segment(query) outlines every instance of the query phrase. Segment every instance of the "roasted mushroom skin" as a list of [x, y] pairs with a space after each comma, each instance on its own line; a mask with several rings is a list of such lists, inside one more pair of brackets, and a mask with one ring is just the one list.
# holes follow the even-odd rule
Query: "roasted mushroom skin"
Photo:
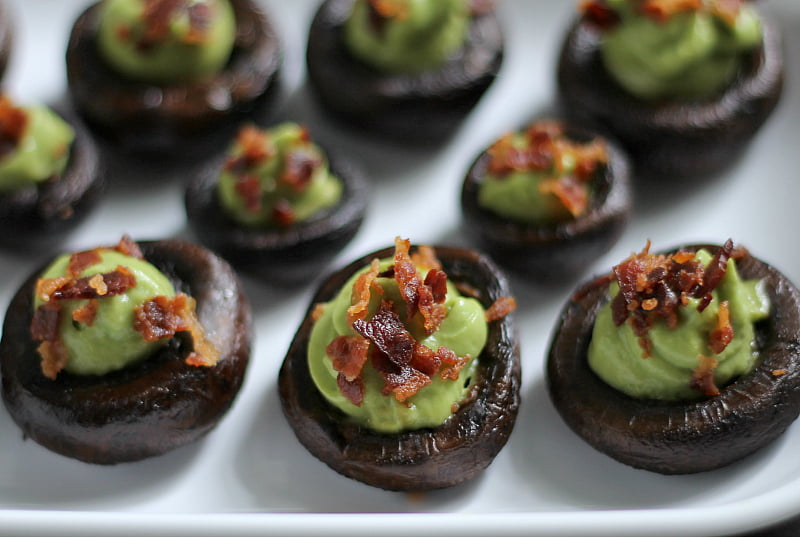
[[217, 183], [223, 164], [219, 162], [203, 170], [193, 179], [185, 193], [185, 203], [189, 225], [200, 241], [227, 260], [239, 270], [269, 283], [296, 286], [303, 284], [316, 277], [321, 269], [351, 241], [360, 228], [366, 215], [369, 192], [368, 182], [360, 169], [349, 162], [326, 151], [331, 173], [342, 181], [343, 189], [340, 201], [335, 205], [322, 211], [307, 221], [294, 223], [284, 228], [259, 229], [241, 225], [226, 215], [217, 198]]
[[70, 149], [70, 157], [64, 171], [57, 176], [38, 184], [27, 186], [16, 190], [0, 193], [0, 225], [4, 231], [0, 235], [0, 246], [19, 251], [34, 251], [51, 249], [57, 245], [84, 220], [101, 199], [106, 190], [106, 178], [105, 169], [97, 147], [87, 130], [77, 121], [70, 121], [76, 135]]
[[[517, 337], [512, 315], [490, 323], [487, 343], [478, 360], [475, 386], [455, 414], [440, 427], [389, 434], [381, 434], [355, 424], [342, 412], [328, 403], [312, 383], [307, 363], [307, 346], [313, 323], [312, 314], [315, 304], [331, 300], [350, 277], [373, 259], [393, 256], [392, 247], [365, 256], [330, 276], [319, 288], [286, 356], [279, 375], [279, 391], [283, 410], [299, 441], [316, 457], [341, 474], [373, 486], [396, 491], [421, 491], [453, 486], [472, 478], [488, 466], [507, 441], [515, 422], [519, 404], [520, 367]], [[473, 251], [450, 248], [436, 247], [435, 252], [450, 280], [465, 289], [473, 289], [485, 309], [498, 298], [510, 295], [507, 282], [488, 258]]]
[[[551, 400], [559, 413], [572, 430], [596, 449], [627, 465], [664, 474], [688, 474], [716, 469], [738, 461], [775, 440], [800, 414], [800, 292], [788, 279], [771, 266], [748, 254], [736, 260], [740, 276], [749, 279], [763, 279], [771, 304], [771, 312], [768, 319], [756, 325], [756, 345], [760, 358], [754, 370], [720, 389], [720, 395], [694, 402], [667, 402], [633, 398], [607, 385], [587, 365], [587, 352], [597, 311], [609, 300], [607, 281], [594, 281], [579, 287], [562, 311], [552, 336], [547, 365], [547, 382]], [[720, 247], [712, 245], [695, 245], [683, 248], [694, 251], [704, 248], [713, 253]]]
[[98, 138], [111, 148], [135, 155], [155, 156], [167, 160], [195, 157], [205, 157], [218, 151], [234, 133], [240, 122], [253, 117], [265, 117], [277, 95], [282, 52], [277, 35], [266, 17], [251, 0], [230, 0], [238, 23], [234, 49], [228, 62], [221, 72], [207, 80], [167, 85], [160, 85], [132, 80], [113, 70], [101, 57], [97, 49], [97, 31], [100, 3], [91, 5], [78, 18], [73, 27], [66, 54], [68, 89], [73, 104]]
[[7, 6], [5, 1], [0, 1], [0, 79], [4, 75], [12, 54], [14, 38], [13, 23], [10, 11]]
[[685, 102], [667, 100], [653, 103], [633, 97], [616, 83], [604, 68], [599, 48], [602, 31], [584, 18], [579, 19], [570, 30], [561, 49], [557, 70], [557, 83], [560, 108], [565, 116], [581, 124], [590, 125], [615, 137], [629, 153], [634, 162], [637, 177], [659, 180], [679, 181], [714, 175], [732, 166], [746, 151], [747, 146], [775, 108], [782, 92], [784, 76], [782, 42], [775, 24], [762, 16], [763, 44], [749, 56], [736, 78], [722, 94], [703, 100]]
[[[604, 254], [619, 239], [630, 218], [633, 197], [628, 156], [619, 146], [606, 139], [608, 163], [597, 175], [593, 184], [592, 200], [586, 213], [574, 219], [550, 224], [535, 224], [513, 221], [481, 206], [477, 200], [481, 184], [486, 176], [491, 158], [487, 151], [482, 152], [471, 165], [462, 184], [461, 200], [462, 222], [470, 237], [499, 264], [535, 282], [565, 281], [578, 275], [593, 260]], [[581, 128], [568, 126], [567, 133], [572, 139], [589, 142], [595, 135]]]
[[213, 428], [231, 406], [244, 378], [251, 347], [251, 310], [229, 265], [205, 249], [183, 241], [166, 240], [139, 243], [145, 258], [168, 276], [178, 292], [190, 294], [197, 300], [197, 315], [220, 354], [220, 360], [213, 367], [191, 366], [184, 362], [192, 347], [191, 341], [178, 336], [148, 359], [119, 371], [99, 376], [82, 376], [61, 372], [54, 382], [41, 374], [37, 343], [31, 340], [29, 329], [33, 308], [34, 287], [40, 271], [30, 277], [13, 298], [7, 313], [0, 345], [0, 365], [3, 400], [11, 416], [27, 436], [52, 451], [89, 463], [107, 465], [134, 461], [162, 454], [199, 439]]
[[410, 144], [421, 144], [438, 142], [452, 135], [497, 77], [503, 60], [503, 40], [502, 31], [495, 14], [491, 11], [475, 15], [470, 25], [466, 42], [459, 53], [438, 68], [418, 74], [385, 74], [357, 59], [347, 50], [343, 36], [343, 26], [354, 0], [326, 0], [318, 10], [311, 25], [306, 56], [310, 88], [325, 110], [342, 123], [357, 131], [376, 134], [385, 139]]

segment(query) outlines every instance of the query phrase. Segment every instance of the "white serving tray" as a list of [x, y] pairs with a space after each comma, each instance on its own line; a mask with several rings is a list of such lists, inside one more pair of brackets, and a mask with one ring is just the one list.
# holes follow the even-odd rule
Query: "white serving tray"
[[[378, 490], [339, 476], [307, 453], [297, 441], [281, 414], [276, 387], [277, 371], [317, 282], [296, 290], [274, 289], [248, 278], [244, 281], [255, 310], [256, 341], [251, 367], [237, 403], [225, 420], [204, 441], [155, 459], [112, 467], [96, 467], [58, 456], [25, 439], [0, 405], [0, 535], [156, 536], [377, 535], [461, 535], [712, 536], [753, 529], [800, 513], [800, 427], [796, 423], [776, 443], [730, 468], [698, 475], [668, 477], [630, 469], [591, 449], [564, 425], [547, 399], [542, 367], [552, 325], [573, 284], [543, 287], [516, 277], [512, 282], [521, 308], [516, 315], [521, 338], [523, 369], [522, 404], [517, 425], [509, 443], [485, 473], [470, 483], [445, 491], [412, 496]], [[427, 244], [468, 244], [459, 224], [458, 196], [463, 175], [474, 156], [497, 136], [548, 110], [553, 103], [555, 55], [574, 8], [573, 1], [498, 0], [507, 35], [507, 52], [500, 79], [449, 144], [427, 150], [400, 149], [346, 134], [324, 119], [303, 86], [306, 30], [317, 2], [268, 0], [265, 4], [285, 42], [285, 97], [277, 115], [307, 123], [318, 140], [359, 161], [374, 180], [368, 220], [355, 240], [335, 259], [334, 268], [372, 250], [390, 245], [397, 234]], [[651, 239], [656, 249], [694, 241], [721, 242], [731, 237], [800, 283], [800, 255], [795, 232], [800, 226], [800, 143], [800, 4], [793, 0], [760, 3], [784, 27], [789, 76], [782, 104], [740, 163], [723, 177], [680, 193], [667, 186], [640, 192], [635, 216], [619, 244], [586, 270], [586, 277], [602, 272]], [[65, 250], [114, 243], [125, 232], [137, 239], [187, 236], [180, 180], [137, 180], [138, 170], [119, 170], [109, 195], [64, 246]], [[8, 0], [18, 21], [13, 61], [4, 85], [18, 100], [57, 102], [65, 95], [64, 52], [70, 25], [87, 0]], [[13, 292], [32, 269], [55, 252], [38, 252], [27, 256], [0, 252], [0, 307], [5, 309]]]

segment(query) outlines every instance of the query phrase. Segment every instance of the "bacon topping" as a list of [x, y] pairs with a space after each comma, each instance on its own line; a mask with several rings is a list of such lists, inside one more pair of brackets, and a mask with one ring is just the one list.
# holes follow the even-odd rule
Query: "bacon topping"
[[146, 341], [151, 342], [161, 339], [174, 336], [177, 332], [186, 332], [190, 334], [193, 344], [193, 350], [186, 359], [187, 364], [195, 366], [214, 366], [219, 358], [219, 353], [212, 343], [206, 339], [205, 332], [196, 314], [196, 303], [193, 298], [183, 293], [179, 293], [173, 297], [157, 296], [147, 301], [134, 309], [134, 329], [141, 334]]
[[305, 191], [308, 187], [315, 171], [322, 165], [322, 161], [318, 156], [310, 155], [304, 151], [290, 151], [286, 156], [283, 171], [278, 180], [282, 183], [292, 188], [294, 191], [299, 193]]
[[[575, 217], [585, 213], [589, 205], [589, 190], [587, 186], [595, 176], [599, 168], [607, 163], [608, 156], [605, 144], [599, 138], [586, 143], [574, 142], [567, 137], [562, 124], [554, 121], [542, 121], [531, 124], [526, 131], [526, 146], [518, 147], [514, 142], [515, 138], [513, 134], [505, 135], [495, 142], [487, 151], [489, 155], [488, 171], [492, 176], [502, 179], [515, 172], [540, 172], [548, 174], [547, 178], [540, 183], [540, 192], [544, 195], [552, 195]], [[570, 171], [564, 167], [567, 160], [575, 162], [575, 168]]]
[[[148, 51], [162, 42], [168, 37], [172, 20], [182, 11], [187, 13], [189, 21], [189, 30], [182, 40], [186, 44], [199, 44], [206, 41], [213, 16], [211, 9], [207, 4], [192, 2], [185, 0], [145, 0], [145, 4], [141, 19], [144, 23], [144, 30], [136, 42], [137, 48], [141, 51]], [[129, 29], [121, 28], [117, 33], [122, 37], [130, 34]]]
[[126, 267], [119, 266], [113, 271], [106, 273], [69, 280], [50, 294], [50, 300], [64, 300], [87, 299], [118, 296], [137, 284], [135, 277]]
[[93, 325], [98, 311], [99, 303], [95, 298], [87, 301], [84, 305], [72, 311], [72, 319], [76, 322], [89, 326]]
[[515, 310], [517, 306], [516, 298], [511, 297], [501, 297], [494, 302], [485, 312], [485, 318], [487, 322], [492, 322], [503, 318]]
[[0, 98], [0, 157], [1, 159], [15, 150], [23, 136], [28, 122], [28, 115], [24, 109], [14, 106], [10, 98], [3, 94]]
[[58, 374], [66, 365], [69, 359], [68, 353], [61, 340], [44, 341], [36, 348], [42, 359], [41, 364], [42, 373], [47, 379], [55, 380]]
[[58, 330], [60, 322], [61, 309], [57, 303], [47, 302], [36, 309], [32, 317], [30, 329], [32, 339], [35, 341], [56, 341], [58, 338]]
[[[734, 250], [733, 241], [729, 239], [722, 247], [718, 248], [709, 264], [705, 268], [692, 252], [682, 251], [669, 255], [655, 255], [649, 253], [650, 243], [639, 253], [633, 255], [613, 269], [613, 274], [621, 289], [611, 302], [612, 316], [615, 326], [620, 326], [627, 321], [638, 338], [645, 358], [651, 355], [652, 343], [647, 335], [656, 318], [662, 318], [670, 329], [678, 325], [678, 308], [687, 305], [691, 298], [698, 299], [697, 312], [703, 312], [713, 299], [712, 293], [721, 282], [727, 270], [728, 260], [742, 255], [743, 250]], [[730, 317], [730, 304], [723, 300], [718, 306], [717, 325], [709, 334], [708, 344], [711, 352], [715, 355], [721, 354], [734, 338], [734, 330]], [[713, 373], [718, 361], [713, 357], [701, 356], [699, 365], [692, 378], [691, 386], [708, 396], [719, 393], [713, 381]]]
[[128, 235], [123, 235], [118, 244], [116, 245], [115, 250], [122, 254], [142, 260], [144, 260], [144, 256], [142, 251], [138, 244]]
[[93, 265], [101, 263], [102, 260], [99, 248], [91, 250], [73, 253], [68, 261], [67, 274], [71, 277], [75, 278], [79, 277], [82, 272]]
[[228, 158], [225, 164], [225, 169], [235, 174], [243, 173], [249, 168], [254, 166], [274, 156], [275, 152], [275, 148], [271, 141], [268, 133], [252, 125], [246, 125], [239, 130], [236, 140], [236, 144], [240, 149], [242, 153], [237, 156]]
[[709, 397], [719, 395], [719, 390], [715, 384], [713, 375], [718, 363], [717, 359], [713, 357], [703, 356], [698, 356], [698, 366], [693, 373], [690, 383], [690, 387], [700, 392]]
[[[721, 19], [730, 26], [734, 26], [741, 10], [746, 0], [630, 0], [640, 14], [662, 24], [678, 14], [689, 12], [701, 12], [709, 13]], [[604, 0], [588, 0], [581, 3], [580, 10], [584, 18], [603, 30], [612, 28], [621, 22], [620, 15]]]
[[362, 274], [356, 279], [351, 296], [351, 305], [347, 310], [347, 322], [352, 326], [353, 322], [358, 319], [364, 319], [368, 312], [371, 294], [373, 291], [382, 295], [383, 291], [381, 286], [374, 283], [380, 272], [380, 264], [378, 259], [373, 259], [370, 265], [370, 269]]
[[[404, 402], [430, 383], [437, 373], [442, 380], [457, 381], [465, 365], [471, 361], [470, 355], [460, 357], [451, 349], [441, 346], [434, 350], [418, 342], [406, 326], [415, 312], [420, 312], [423, 319], [423, 329], [435, 324], [434, 332], [446, 314], [445, 302], [448, 279], [432, 248], [420, 246], [413, 255], [409, 254], [410, 242], [397, 237], [395, 243], [394, 264], [381, 273], [379, 259], [373, 259], [369, 268], [356, 278], [351, 295], [351, 304], [346, 313], [348, 323], [358, 336], [337, 336], [326, 348], [326, 355], [332, 360], [340, 393], [355, 405], [361, 405], [364, 395], [363, 368], [369, 358], [373, 367], [384, 380], [383, 395], [392, 395], [400, 402]], [[395, 303], [382, 297], [384, 289], [376, 282], [377, 278], [393, 278], [397, 283], [406, 311], [405, 323], [401, 317]], [[514, 309], [514, 299], [509, 297], [497, 301], [487, 312], [491, 320], [499, 319]], [[368, 320], [369, 305], [373, 297], [380, 297], [380, 305]], [[417, 271], [417, 267], [428, 270], [425, 280], [421, 280]], [[314, 310], [315, 320], [319, 319], [318, 307]]]

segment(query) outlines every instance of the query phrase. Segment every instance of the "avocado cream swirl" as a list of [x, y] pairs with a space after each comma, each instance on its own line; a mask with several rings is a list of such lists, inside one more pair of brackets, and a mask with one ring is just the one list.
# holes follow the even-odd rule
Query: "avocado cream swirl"
[[[446, 313], [437, 329], [431, 333], [424, 330], [421, 312], [415, 313], [411, 320], [406, 321], [406, 308], [396, 279], [391, 276], [392, 259], [376, 260], [372, 264], [354, 274], [331, 301], [322, 305], [322, 313], [316, 321], [311, 333], [308, 348], [308, 364], [313, 381], [326, 400], [346, 414], [353, 422], [381, 433], [395, 433], [400, 431], [439, 426], [450, 417], [472, 387], [478, 357], [486, 342], [488, 330], [483, 306], [475, 299], [462, 296], [451, 282], [447, 282], [445, 299], [443, 305]], [[370, 320], [382, 304], [392, 303], [416, 342], [434, 351], [441, 348], [449, 349], [464, 361], [456, 379], [446, 378], [438, 371], [430, 376], [430, 382], [402, 402], [396, 394], [386, 392], [387, 383], [380, 372], [373, 366], [372, 357], [367, 360], [361, 372], [364, 387], [362, 400], [355, 405], [343, 392], [337, 382], [340, 374], [334, 367], [334, 357], [327, 355], [327, 348], [336, 338], [358, 336], [348, 318], [348, 312], [357, 293], [354, 288], [359, 278], [370, 269], [379, 275], [374, 281], [380, 292], [374, 286], [370, 293], [368, 309], [365, 319]], [[431, 268], [416, 264], [418, 275], [423, 281]], [[374, 351], [374, 344], [370, 344], [370, 352]]]
[[[703, 395], [696, 384], [703, 374], [713, 374], [712, 386], [722, 387], [752, 370], [758, 360], [754, 324], [768, 316], [770, 305], [760, 280], [744, 280], [739, 276], [734, 259], [728, 259], [724, 276], [711, 294], [712, 298], [705, 309], [698, 308], [703, 298], [688, 298], [685, 305], [677, 307], [677, 325], [671, 326], [664, 318], [656, 318], [643, 337], [637, 335], [630, 317], [620, 326], [615, 323], [612, 303], [621, 288], [616, 280], [611, 283], [609, 291], [613, 301], [603, 306], [597, 315], [588, 352], [588, 363], [592, 370], [609, 385], [633, 397], [673, 401], [687, 401], [697, 399]], [[714, 352], [714, 331], [728, 325], [734, 335], [721, 351]], [[708, 270], [712, 257], [706, 250], [700, 250], [695, 256]]]
[[697, 0], [697, 7], [665, 7], [647, 11], [640, 0], [603, 0], [619, 20], [604, 33], [601, 45], [601, 56], [607, 71], [628, 92], [644, 100], [669, 99], [688, 100], [709, 98], [728, 86], [742, 66], [746, 54], [758, 47], [762, 39], [761, 21], [756, 11], [745, 2], [733, 10], [723, 6], [721, 0]]
[[346, 46], [355, 57], [382, 71], [397, 73], [412, 73], [421, 72], [441, 65], [463, 45], [466, 39], [471, 15], [468, 2], [464, 0], [356, 0], [344, 27], [344, 38]]
[[98, 29], [98, 49], [100, 54], [115, 70], [132, 79], [164, 84], [195, 80], [217, 73], [227, 62], [233, 49], [236, 35], [236, 24], [234, 12], [228, 0], [185, 0], [178, 2], [166, 0], [103, 0], [100, 11]]

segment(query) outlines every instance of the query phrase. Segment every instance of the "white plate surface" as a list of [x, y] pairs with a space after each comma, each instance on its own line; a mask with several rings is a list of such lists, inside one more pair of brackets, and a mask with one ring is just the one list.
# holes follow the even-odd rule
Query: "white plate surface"
[[[0, 407], [0, 535], [140, 536], [454, 534], [467, 535], [721, 535], [753, 528], [800, 513], [800, 426], [795, 424], [777, 442], [733, 467], [698, 475], [667, 477], [628, 468], [590, 449], [564, 425], [549, 402], [543, 379], [544, 358], [552, 324], [573, 285], [542, 287], [515, 277], [523, 366], [522, 405], [514, 435], [491, 467], [474, 482], [448, 490], [415, 497], [378, 490], [341, 477], [308, 454], [296, 440], [281, 413], [276, 388], [277, 371], [316, 284], [296, 290], [275, 290], [249, 278], [244, 281], [255, 310], [256, 343], [249, 375], [234, 408], [216, 430], [199, 443], [155, 459], [113, 467], [97, 467], [66, 459], [25, 440], [4, 409]], [[303, 87], [306, 30], [317, 2], [268, 0], [265, 5], [284, 38], [287, 95], [278, 116], [308, 123], [319, 140], [358, 160], [374, 180], [369, 216], [358, 237], [336, 258], [335, 266], [391, 243], [396, 234], [427, 244], [468, 244], [459, 224], [458, 195], [463, 174], [474, 156], [497, 136], [552, 107], [554, 56], [574, 8], [573, 1], [501, 0], [499, 8], [507, 36], [507, 53], [500, 78], [452, 141], [428, 152], [392, 147], [343, 134], [321, 116]], [[800, 4], [793, 0], [760, 3], [782, 25], [785, 35], [789, 77], [781, 105], [738, 165], [718, 180], [676, 193], [669, 188], [640, 193], [634, 218], [619, 244], [586, 270], [586, 277], [601, 272], [651, 239], [656, 249], [693, 241], [723, 242], [729, 236], [800, 283], [800, 254], [795, 233], [800, 226], [800, 143]], [[63, 57], [69, 27], [86, 0], [10, 0], [18, 22], [15, 54], [4, 88], [19, 100], [54, 102], [62, 98], [65, 88]], [[187, 236], [179, 181], [148, 181], [141, 186], [115, 185], [100, 206], [64, 247], [80, 248], [115, 242], [123, 232], [138, 239]], [[19, 284], [50, 252], [32, 255], [0, 254], [0, 306], [4, 309]]]

